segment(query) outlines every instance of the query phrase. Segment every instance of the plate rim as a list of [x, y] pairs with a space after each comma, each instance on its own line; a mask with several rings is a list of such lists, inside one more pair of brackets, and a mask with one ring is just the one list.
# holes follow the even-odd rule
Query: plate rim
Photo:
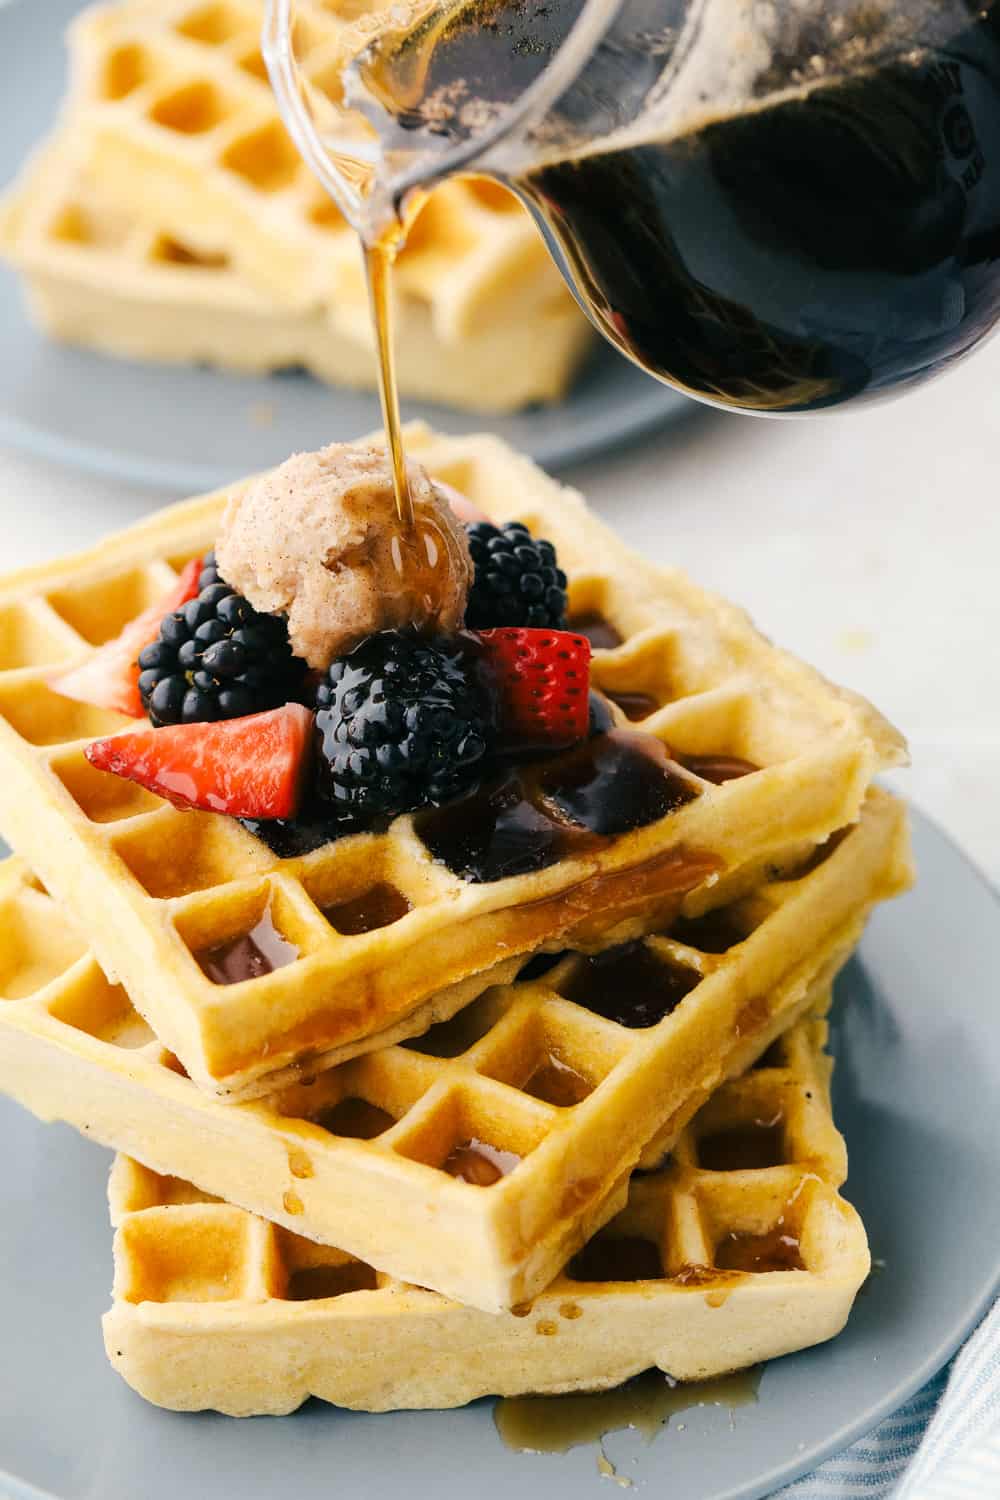
[[[168, 462], [114, 449], [104, 444], [73, 439], [0, 408], [0, 444], [12, 450], [78, 473], [157, 490], [182, 490], [189, 495], [210, 491], [236, 482], [242, 475], [210, 463]], [[546, 438], [522, 450], [537, 464], [550, 469], [568, 468], [619, 449], [695, 412], [699, 404], [650, 378], [651, 391], [643, 401], [633, 400], [626, 409], [628, 420], [593, 423], [586, 435], [569, 444]], [[133, 364], [139, 372], [169, 368], [158, 364], [149, 366], [137, 361], [115, 361], [121, 365]], [[449, 408], [441, 407], [440, 431], [448, 431]], [[489, 430], [495, 414], [482, 413], [482, 428]], [[236, 378], [221, 370], [210, 372], [222, 380]], [[49, 343], [27, 324], [29, 333]], [[557, 412], [562, 402], [551, 407]]]

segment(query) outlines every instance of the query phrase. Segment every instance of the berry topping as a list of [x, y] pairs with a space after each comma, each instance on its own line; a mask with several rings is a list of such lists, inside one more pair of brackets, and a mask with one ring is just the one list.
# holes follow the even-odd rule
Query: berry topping
[[480, 632], [489, 662], [497, 676], [502, 735], [507, 740], [547, 748], [569, 745], [587, 736], [590, 716], [589, 689], [590, 644], [585, 637], [570, 632], [519, 628], [503, 628]]
[[317, 727], [320, 749], [318, 781], [320, 798], [334, 815], [356, 826], [428, 805], [439, 805], [460, 795], [474, 785], [494, 740], [493, 710], [468, 641], [457, 638], [425, 638], [408, 633], [386, 632], [370, 637], [347, 656], [332, 663], [317, 690]]
[[223, 582], [219, 573], [214, 548], [206, 554], [202, 562], [198, 578], [198, 583], [196, 593], [200, 593], [204, 589]]
[[289, 819], [296, 814], [313, 740], [313, 715], [304, 705], [290, 704], [278, 709], [223, 723], [178, 725], [159, 729], [143, 728], [90, 744], [84, 753], [93, 766], [135, 782], [182, 807], [203, 809], [250, 819]]
[[212, 552], [205, 557], [198, 595], [162, 619], [157, 638], [140, 653], [138, 686], [143, 704], [154, 726], [241, 718], [285, 704], [300, 693], [307, 666], [292, 655], [284, 619], [260, 613], [219, 578]]
[[564, 624], [567, 604], [566, 575], [558, 566], [554, 546], [545, 539], [534, 540], [524, 524], [512, 521], [499, 528], [487, 522], [478, 522], [467, 526], [469, 546], [476, 573], [466, 608], [466, 624], [469, 629], [480, 630], [502, 626], [524, 626], [541, 629], [558, 629]]
[[49, 686], [60, 695], [141, 719], [145, 711], [138, 686], [139, 672], [137, 658], [144, 647], [155, 639], [164, 616], [179, 609], [197, 593], [202, 561], [195, 559], [187, 564], [170, 590], [161, 600], [128, 623], [117, 637], [105, 643], [81, 664], [52, 679]]

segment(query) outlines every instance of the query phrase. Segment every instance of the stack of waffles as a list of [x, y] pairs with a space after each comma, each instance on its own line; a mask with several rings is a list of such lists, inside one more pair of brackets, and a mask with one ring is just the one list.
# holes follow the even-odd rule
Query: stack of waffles
[[[85, 744], [130, 722], [52, 691], [53, 669], [86, 659], [213, 543], [226, 494], [185, 501], [84, 554], [0, 580], [0, 830], [17, 851], [0, 875], [0, 1086], [44, 1119], [63, 1119], [120, 1153], [111, 1177], [116, 1279], [104, 1333], [111, 1361], [140, 1393], [169, 1408], [286, 1413], [311, 1394], [359, 1409], [455, 1405], [483, 1394], [606, 1388], [654, 1365], [678, 1379], [701, 1379], [820, 1341], [840, 1330], [869, 1265], [864, 1227], [838, 1191], [846, 1175], [845, 1149], [831, 1117], [823, 1013], [875, 904], [904, 890], [911, 876], [905, 811], [872, 777], [905, 757], [901, 739], [873, 709], [762, 639], [739, 610], [630, 552], [582, 503], [493, 438], [446, 439], [414, 427], [407, 452], [499, 522], [518, 520], [555, 543], [568, 576], [570, 623], [595, 641], [591, 681], [608, 698], [617, 728], [604, 745], [652, 734], [667, 748], [670, 810], [632, 828], [579, 842], [536, 804], [521, 818], [520, 772], [495, 792], [330, 843], [286, 831], [266, 841], [219, 813], [181, 812], [87, 762]], [[594, 834], [620, 789], [604, 763], [579, 822]]]
[[[300, 366], [337, 385], [375, 386], [375, 365], [364, 275], [358, 241], [300, 159], [279, 118], [259, 51], [264, 0], [121, 0], [86, 11], [70, 31], [71, 84], [59, 126], [8, 195], [0, 216], [0, 252], [22, 273], [32, 310], [41, 326], [56, 338], [130, 358], [208, 363], [248, 373]], [[410, 235], [395, 274], [398, 378], [402, 394], [480, 411], [502, 412], [563, 396], [589, 345], [588, 325], [564, 285], [527, 213], [510, 194], [483, 179], [450, 180], [431, 195]], [[366, 5], [345, 0], [316, 10], [308, 54], [311, 86], [319, 99], [338, 88], [343, 35]]]

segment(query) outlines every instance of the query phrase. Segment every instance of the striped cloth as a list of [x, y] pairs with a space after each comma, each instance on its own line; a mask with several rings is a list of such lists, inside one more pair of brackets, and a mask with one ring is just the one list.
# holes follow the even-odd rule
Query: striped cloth
[[908, 1402], [866, 1436], [810, 1474], [778, 1492], [771, 1500], [1000, 1500], [1000, 1305], [998, 1301], [956, 1358]]

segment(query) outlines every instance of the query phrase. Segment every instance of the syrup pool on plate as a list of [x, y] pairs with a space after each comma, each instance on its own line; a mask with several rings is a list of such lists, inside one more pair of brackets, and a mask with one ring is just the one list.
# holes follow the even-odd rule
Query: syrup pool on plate
[[[653, 1440], [673, 1416], [699, 1406], [718, 1405], [731, 1410], [757, 1402], [761, 1371], [756, 1369], [704, 1382], [673, 1383], [660, 1371], [652, 1370], [612, 1390], [556, 1396], [533, 1396], [500, 1399], [494, 1407], [494, 1422], [505, 1445], [521, 1452], [564, 1453], [581, 1444], [600, 1443], [609, 1433], [628, 1428], [637, 1430], [648, 1442]], [[599, 1463], [602, 1473], [613, 1476]]]

